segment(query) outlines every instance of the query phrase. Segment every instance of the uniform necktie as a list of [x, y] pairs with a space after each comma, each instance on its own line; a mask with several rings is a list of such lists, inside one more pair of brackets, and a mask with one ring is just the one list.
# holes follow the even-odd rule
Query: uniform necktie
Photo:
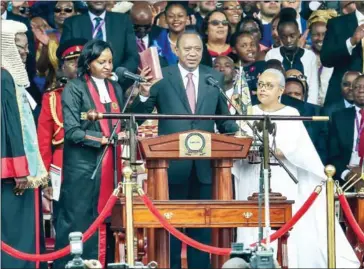
[[100, 28], [100, 25], [103, 20], [103, 19], [99, 17], [95, 17], [94, 19], [96, 22], [96, 24], [94, 30], [98, 31], [97, 32], [95, 38], [95, 39], [99, 40], [103, 40], [103, 36], [102, 25]]
[[[360, 164], [361, 163], [362, 163], [364, 156], [364, 131], [360, 132], [362, 133], [358, 133], [359, 142], [359, 147], [358, 154], [361, 160]], [[361, 117], [360, 126], [358, 128], [358, 132], [359, 132], [362, 127], [364, 123], [364, 109], [360, 109], [360, 112], [359, 110]]]
[[188, 80], [186, 88], [186, 91], [189, 103], [192, 113], [193, 115], [195, 112], [196, 103], [196, 99], [195, 86], [192, 77], [193, 77], [193, 73], [188, 73], [187, 76]]

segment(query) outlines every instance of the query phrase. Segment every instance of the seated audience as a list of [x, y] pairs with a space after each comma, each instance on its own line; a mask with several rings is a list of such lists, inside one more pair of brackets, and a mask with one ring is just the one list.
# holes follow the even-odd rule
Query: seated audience
[[203, 25], [203, 33], [205, 33], [205, 40], [208, 51], [210, 55], [213, 59], [218, 56], [221, 55], [225, 56], [230, 54], [232, 50], [230, 46], [229, 42], [231, 31], [231, 27], [228, 20], [226, 15], [222, 12], [217, 10], [211, 12], [205, 17]]
[[296, 11], [291, 8], [286, 8], [281, 11], [278, 26], [278, 31], [280, 39], [283, 45], [281, 47], [272, 49], [266, 54], [266, 61], [272, 59], [276, 59], [281, 61], [286, 70], [292, 69], [296, 69], [303, 73], [307, 77], [308, 89], [308, 102], [314, 104], [318, 104], [318, 80], [316, 56], [312, 51], [300, 48], [298, 45], [300, 35], [296, 18]]

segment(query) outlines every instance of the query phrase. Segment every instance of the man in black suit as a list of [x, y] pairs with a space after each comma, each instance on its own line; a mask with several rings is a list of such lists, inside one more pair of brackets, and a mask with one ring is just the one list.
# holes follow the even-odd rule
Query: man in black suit
[[345, 72], [350, 70], [361, 72], [363, 71], [363, 55], [362, 40], [364, 37], [364, 1], [356, 1], [357, 10], [350, 14], [334, 18], [328, 21], [326, 33], [320, 57], [323, 65], [327, 67], [334, 67], [334, 71], [329, 83], [329, 85], [325, 101], [325, 106], [342, 100], [342, 96], [340, 93], [340, 83]]
[[131, 72], [136, 72], [139, 62], [139, 56], [136, 47], [136, 41], [133, 27], [128, 15], [119, 13], [115, 13], [106, 11], [106, 1], [88, 1], [89, 12], [81, 15], [71, 17], [65, 20], [60, 43], [73, 38], [83, 38], [89, 40], [96, 38], [106, 41], [110, 44], [113, 50], [113, 63], [114, 69], [121, 66], [125, 67]]
[[336, 179], [342, 182], [352, 177], [354, 173], [359, 175], [361, 174], [359, 150], [360, 138], [361, 138], [360, 131], [364, 127], [364, 123], [361, 118], [364, 118], [364, 75], [360, 75], [353, 83], [353, 94], [355, 107], [353, 107], [334, 112], [330, 123], [328, 140], [329, 144], [328, 162], [336, 167]]
[[[160, 114], [192, 114], [199, 115], [208, 114], [229, 115], [228, 107], [225, 99], [216, 88], [207, 84], [206, 78], [211, 75], [219, 82], [220, 87], [223, 87], [223, 75], [209, 67], [200, 64], [203, 51], [203, 45], [200, 36], [195, 32], [185, 32], [179, 36], [176, 45], [176, 52], [179, 59], [179, 64], [170, 66], [163, 69], [163, 79], [154, 84], [150, 89], [144, 86], [133, 104], [132, 111], [142, 113], [151, 113], [155, 106]], [[178, 200], [195, 199], [212, 199], [212, 177], [210, 160], [185, 160], [170, 162], [168, 171], [169, 189], [170, 199]], [[214, 133], [214, 121], [192, 120], [159, 120], [158, 135], [163, 135], [186, 131], [195, 129]], [[209, 255], [188, 247], [188, 268], [209, 268]], [[181, 268], [181, 243], [171, 236], [171, 268]], [[200, 242], [207, 244], [211, 243], [210, 229], [187, 229], [187, 234]], [[234, 133], [239, 129], [234, 121], [215, 121], [220, 133]]]

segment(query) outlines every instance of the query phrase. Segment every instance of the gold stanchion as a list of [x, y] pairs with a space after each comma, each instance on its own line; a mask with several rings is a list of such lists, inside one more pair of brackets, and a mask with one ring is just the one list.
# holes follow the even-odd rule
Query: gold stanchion
[[127, 262], [129, 266], [130, 267], [134, 267], [135, 262], [134, 257], [134, 238], [133, 215], [133, 195], [134, 183], [131, 178], [133, 171], [129, 166], [127, 166], [123, 168], [123, 173], [125, 182], [124, 183], [124, 189], [126, 208], [126, 234], [127, 256]]
[[327, 177], [326, 193], [327, 203], [327, 250], [328, 268], [336, 268], [336, 259], [335, 238], [335, 218], [334, 187], [334, 182], [333, 177], [336, 171], [335, 167], [331, 165], [327, 165], [325, 168], [325, 173]]

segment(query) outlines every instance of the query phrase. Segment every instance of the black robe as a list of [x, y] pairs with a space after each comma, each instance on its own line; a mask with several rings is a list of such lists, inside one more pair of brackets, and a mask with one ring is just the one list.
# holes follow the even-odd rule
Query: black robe
[[[59, 203], [59, 211], [57, 223], [56, 238], [56, 249], [62, 248], [69, 244], [68, 234], [77, 231], [84, 233], [94, 221], [100, 212], [100, 196], [107, 200], [113, 191], [105, 191], [101, 186], [103, 180], [101, 176], [105, 167], [104, 162], [99, 170], [95, 180], [91, 180], [92, 174], [102, 153], [104, 148], [101, 144], [101, 140], [102, 136], [107, 136], [102, 131], [102, 124], [106, 123], [111, 131], [113, 126], [111, 120], [95, 121], [95, 122], [79, 120], [81, 112], [86, 112], [92, 109], [100, 110], [97, 106], [90, 90], [84, 78], [78, 78], [68, 82], [62, 94], [62, 105], [65, 133], [63, 163], [63, 179]], [[101, 252], [105, 251], [105, 237], [111, 234], [106, 234], [105, 229], [99, 229], [84, 245], [82, 259], [98, 259], [102, 262], [103, 255], [100, 259]], [[111, 82], [107, 82], [112, 84], [120, 110], [122, 109], [123, 99], [123, 93], [121, 88], [117, 83]], [[69, 256], [54, 262], [54, 268], [64, 268], [66, 263], [73, 258]], [[110, 112], [115, 105], [106, 104], [102, 105], [106, 111]], [[112, 167], [108, 167], [111, 169], [111, 176], [107, 178], [108, 182], [113, 182], [112, 173]], [[94, 83], [95, 91], [99, 102], [98, 92]], [[112, 248], [113, 240], [109, 240], [111, 244], [108, 248]], [[107, 86], [111, 99], [110, 86]], [[107, 257], [109, 262], [113, 258]]]
[[[22, 196], [16, 196], [13, 191], [15, 186], [14, 178], [29, 176], [28, 163], [25, 154], [24, 149], [20, 117], [16, 95], [15, 85], [12, 77], [7, 70], [1, 68], [1, 240], [12, 247], [20, 251], [32, 254], [42, 253], [44, 249], [43, 230], [40, 221], [42, 217], [41, 210], [39, 189], [26, 189]], [[1, 268], [39, 268], [39, 264], [27, 261], [16, 259], [1, 251]], [[35, 218], [37, 213], [39, 218]]]

